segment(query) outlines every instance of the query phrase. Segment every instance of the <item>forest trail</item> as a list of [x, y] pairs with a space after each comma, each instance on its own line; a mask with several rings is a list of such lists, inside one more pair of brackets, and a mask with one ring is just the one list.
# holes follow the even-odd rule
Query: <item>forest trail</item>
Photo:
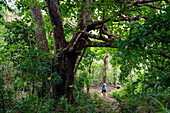
[[[89, 91], [91, 95], [97, 94], [99, 98], [100, 98], [104, 101], [103, 102], [102, 104], [106, 104], [110, 105], [111, 109], [114, 110], [115, 108], [115, 106], [111, 104], [114, 102], [118, 102], [117, 101], [116, 99], [111, 97], [113, 91], [114, 93], [115, 89], [112, 85], [108, 84], [107, 86], [107, 90], [105, 98], [102, 93], [102, 84], [99, 85], [93, 85], [92, 88], [91, 86]], [[117, 110], [113, 113], [119, 113], [119, 111]], [[84, 88], [84, 91], [87, 92], [87, 90], [88, 89]]]

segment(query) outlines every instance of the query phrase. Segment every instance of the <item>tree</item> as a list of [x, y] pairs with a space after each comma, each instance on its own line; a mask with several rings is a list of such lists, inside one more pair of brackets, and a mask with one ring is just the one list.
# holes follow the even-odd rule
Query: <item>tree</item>
[[103, 62], [104, 62], [103, 75], [103, 82], [107, 83], [106, 82], [106, 74], [108, 67], [108, 59], [109, 55], [107, 53], [104, 57]]
[[[74, 84], [74, 78], [76, 61], [82, 50], [88, 47], [101, 47], [122, 48], [127, 44], [126, 41], [128, 42], [127, 36], [131, 33], [129, 29], [130, 27], [128, 23], [138, 21], [147, 21], [150, 16], [154, 13], [158, 13], [157, 10], [163, 10], [163, 6], [169, 4], [168, 0], [161, 1], [163, 0], [132, 0], [134, 1], [127, 0], [123, 0], [119, 1], [115, 0], [114, 1], [110, 0], [103, 0], [99, 1], [91, 0], [81, 0], [83, 1], [78, 0], [72, 1], [68, 0], [64, 1], [56, 0], [45, 0], [45, 2], [40, 2], [35, 0], [26, 2], [18, 1], [19, 7], [27, 7], [30, 9], [34, 22], [36, 43], [39, 50], [43, 52], [49, 53], [50, 51], [54, 51], [54, 54], [56, 54], [60, 57], [53, 57], [53, 64], [57, 64], [52, 67], [54, 72], [57, 72], [61, 77], [63, 81], [59, 84], [53, 84], [53, 95], [56, 100], [56, 96], [66, 95], [70, 103], [73, 99], [74, 101], [73, 94], [73, 88], [69, 86]], [[46, 34], [44, 19], [42, 15], [42, 9], [47, 11], [46, 15], [50, 17], [51, 24], [54, 43], [54, 50], [50, 50]], [[68, 42], [65, 32], [64, 34], [66, 28], [65, 25], [69, 25], [72, 30], [74, 29], [74, 25], [70, 23], [74, 23], [76, 27], [75, 31], [71, 33], [72, 37]], [[70, 18], [72, 17], [77, 21], [69, 21], [65, 18]], [[46, 59], [46, 62], [49, 63], [48, 59]], [[95, 30], [96, 34], [92, 34]], [[124, 48], [127, 49], [127, 46]]]

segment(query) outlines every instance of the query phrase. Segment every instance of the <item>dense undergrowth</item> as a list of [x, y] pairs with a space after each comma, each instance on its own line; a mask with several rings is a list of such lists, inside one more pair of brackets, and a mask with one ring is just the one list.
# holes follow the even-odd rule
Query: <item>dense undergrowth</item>
[[129, 92], [127, 88], [122, 88], [112, 93], [112, 97], [116, 99], [118, 103], [119, 111], [123, 113], [130, 112], [140, 112], [144, 113], [148, 112], [159, 113], [169, 113], [170, 111], [170, 105], [169, 101], [170, 97], [169, 91], [164, 90], [164, 92], [160, 87], [159, 89], [159, 93], [154, 92], [154, 90], [148, 89], [144, 91], [138, 92], [136, 92], [133, 96], [131, 92]]
[[[110, 105], [108, 103], [108, 105], [102, 102], [104, 101], [98, 96], [98, 94], [91, 95], [83, 92], [84, 91], [75, 92], [74, 97], [75, 95], [75, 99], [74, 103], [70, 104], [69, 104], [67, 100], [64, 96], [59, 98], [58, 99], [57, 101], [48, 97], [39, 98], [36, 93], [34, 94], [30, 94], [29, 92], [24, 92], [23, 90], [25, 89], [19, 91], [15, 91], [11, 81], [7, 80], [4, 80], [1, 76], [1, 98], [0, 100], [1, 104], [0, 108], [0, 112], [9, 113], [17, 112], [18, 113], [26, 113], [41, 112], [46, 112], [50, 113], [55, 112], [59, 113], [59, 112], [63, 113], [63, 112], [67, 113], [68, 112], [74, 113], [75, 112], [79, 113], [80, 112], [103, 112], [108, 111], [108, 112], [112, 110]], [[12, 84], [6, 84], [10, 82]]]

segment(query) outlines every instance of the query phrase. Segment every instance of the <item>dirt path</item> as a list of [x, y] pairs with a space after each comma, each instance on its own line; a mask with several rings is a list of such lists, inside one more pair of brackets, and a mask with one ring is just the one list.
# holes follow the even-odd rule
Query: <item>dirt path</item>
[[[111, 106], [111, 109], [115, 109], [115, 106], [112, 105], [113, 102], [117, 102], [118, 101], [114, 98], [111, 98], [112, 92], [115, 90], [113, 86], [111, 85], [107, 85], [107, 90], [105, 98], [101, 92], [102, 92], [102, 85], [96, 85], [91, 87], [90, 86], [90, 91], [89, 91], [92, 96], [94, 93], [98, 95], [103, 101], [103, 104], [107, 104]], [[117, 111], [113, 112], [115, 113], [119, 113], [118, 109]], [[87, 92], [85, 87], [84, 91]]]
[[[107, 84], [107, 92], [105, 97], [103, 96], [101, 92], [102, 92], [102, 84], [100, 85], [95, 85], [91, 87], [90, 88], [90, 93], [92, 96], [92, 98], [94, 94], [97, 94], [99, 99], [100, 97], [102, 100], [102, 104], [109, 105], [110, 105], [110, 108], [106, 109], [108, 108], [105, 109], [108, 110], [109, 113], [120, 113], [120, 109], [118, 108], [119, 109], [115, 111], [117, 105], [118, 107], [119, 103], [117, 103], [116, 102], [118, 101], [114, 98], [112, 98], [112, 94], [115, 90], [114, 86]], [[142, 109], [138, 109], [137, 112], [141, 113], [145, 113]], [[111, 104], [114, 102], [115, 102], [116, 104], [116, 105]], [[85, 87], [84, 91], [87, 92]], [[126, 102], [125, 106], [127, 104]]]

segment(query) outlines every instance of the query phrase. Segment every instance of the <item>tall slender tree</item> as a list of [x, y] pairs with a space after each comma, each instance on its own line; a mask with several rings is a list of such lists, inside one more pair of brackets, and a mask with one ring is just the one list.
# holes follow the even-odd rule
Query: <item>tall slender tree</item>
[[104, 64], [103, 75], [103, 82], [107, 83], [106, 82], [106, 75], [108, 67], [108, 59], [109, 55], [107, 54], [106, 54], [103, 60]]

